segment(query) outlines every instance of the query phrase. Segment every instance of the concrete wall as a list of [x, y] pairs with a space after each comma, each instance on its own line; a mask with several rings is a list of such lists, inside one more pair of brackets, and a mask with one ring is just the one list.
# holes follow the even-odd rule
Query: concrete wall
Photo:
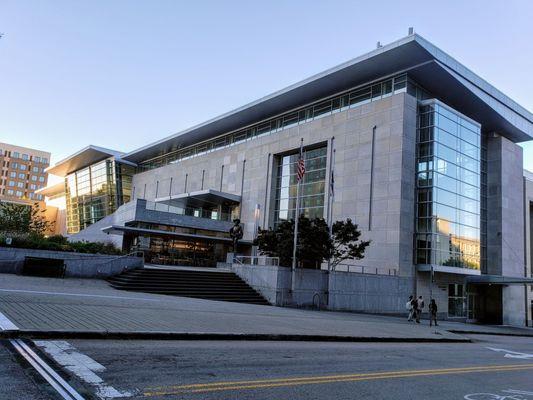
[[[413, 235], [415, 167], [416, 102], [412, 96], [402, 93], [328, 116], [270, 135], [258, 138], [231, 147], [134, 175], [133, 184], [135, 197], [150, 200], [160, 197], [203, 189], [220, 190], [242, 196], [241, 220], [244, 224], [245, 240], [253, 239], [255, 205], [259, 203], [261, 210], [259, 225], [263, 227], [268, 226], [273, 211], [270, 206], [272, 168], [274, 156], [285, 152], [297, 150], [303, 137], [305, 146], [322, 143], [335, 147], [335, 195], [332, 213], [334, 220], [350, 218], [360, 225], [363, 239], [371, 239], [372, 243], [361, 263], [369, 267], [392, 268], [398, 270], [401, 275], [413, 277]], [[369, 216], [372, 180], [372, 224]], [[374, 159], [372, 163], [373, 129], [376, 125], [374, 141]], [[326, 183], [327, 188], [331, 175], [327, 174]]]
[[125, 268], [138, 268], [144, 266], [144, 260], [142, 257], [88, 254], [67, 252], [16, 248], [0, 247], [0, 273], [12, 273], [21, 274], [25, 256], [44, 258], [63, 259], [66, 267], [66, 277], [92, 278], [102, 278], [120, 273]]
[[291, 293], [291, 269], [286, 267], [270, 266], [254, 266], [239, 264], [232, 264], [230, 269], [261, 294], [273, 305], [281, 306], [290, 305], [302, 307], [317, 306], [319, 301], [321, 307], [326, 306], [327, 302], [328, 272], [321, 270], [314, 270], [298, 269], [295, 275], [296, 279], [294, 293]]
[[251, 286], [265, 297], [271, 304], [281, 306], [285, 305], [302, 306], [317, 306], [319, 299], [321, 307], [325, 307], [330, 310], [337, 310], [387, 314], [405, 314], [405, 304], [409, 296], [413, 291], [413, 282], [411, 278], [395, 276], [360, 274], [344, 272], [301, 269], [296, 270], [295, 292], [291, 295], [291, 268], [270, 266], [254, 266], [238, 264], [232, 264], [231, 269]]
[[[525, 277], [524, 252], [524, 194], [523, 171], [523, 157], [522, 148], [503, 137], [493, 133], [487, 140], [487, 208], [488, 212], [487, 245], [487, 273], [515, 277]], [[503, 324], [524, 326], [525, 322], [525, 292], [522, 286], [507, 286], [502, 289]]]
[[409, 295], [414, 294], [413, 281], [410, 277], [378, 275], [360, 274], [334, 271], [329, 274], [329, 298], [328, 309], [333, 310], [341, 310], [385, 314], [402, 314], [406, 313], [405, 303], [407, 302]]

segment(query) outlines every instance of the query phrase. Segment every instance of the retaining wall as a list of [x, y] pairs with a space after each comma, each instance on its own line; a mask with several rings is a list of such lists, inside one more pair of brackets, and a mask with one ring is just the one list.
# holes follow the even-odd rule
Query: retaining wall
[[60, 259], [64, 260], [66, 269], [65, 274], [66, 277], [92, 278], [103, 278], [120, 273], [125, 268], [138, 268], [144, 266], [144, 261], [143, 257], [110, 255], [90, 254], [20, 248], [0, 247], [0, 273], [10, 273], [21, 274], [25, 256], [34, 257]]
[[234, 263], [230, 265], [233, 271], [251, 286], [265, 297], [272, 305], [283, 306], [287, 305], [306, 306], [317, 305], [319, 300], [317, 294], [319, 295], [321, 307], [326, 304], [327, 279], [327, 271], [317, 270], [308, 270], [298, 269], [296, 272], [296, 280], [294, 293], [291, 293], [291, 269], [286, 267], [272, 266], [254, 266]]
[[271, 304], [279, 306], [289, 305], [298, 306], [317, 306], [320, 296], [320, 305], [330, 310], [339, 310], [386, 314], [396, 314], [405, 313], [405, 304], [408, 298], [414, 291], [414, 283], [412, 278], [396, 276], [353, 273], [333, 271], [297, 269], [295, 275], [295, 291], [291, 295], [291, 269], [286, 267], [270, 266], [255, 266], [239, 264], [231, 264], [231, 269], [251, 286], [265, 297]]
[[397, 314], [406, 312], [405, 305], [409, 296], [414, 293], [414, 282], [412, 278], [397, 276], [364, 274], [332, 271], [329, 275], [329, 297], [328, 308], [331, 310], [341, 310], [385, 314]]

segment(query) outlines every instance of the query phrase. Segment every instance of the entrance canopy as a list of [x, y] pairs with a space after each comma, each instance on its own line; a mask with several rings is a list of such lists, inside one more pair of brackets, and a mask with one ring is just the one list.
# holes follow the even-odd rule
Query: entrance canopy
[[161, 197], [155, 199], [156, 202], [172, 206], [181, 207], [206, 208], [221, 205], [238, 205], [241, 201], [241, 196], [225, 192], [218, 191], [211, 189], [206, 189], [204, 190], [196, 191]]
[[494, 275], [481, 275], [477, 276], [468, 276], [465, 281], [470, 284], [474, 284], [503, 285], [514, 285], [533, 284], [533, 278], [519, 277], [513, 277]]
[[[164, 236], [178, 239], [193, 240], [204, 240], [218, 242], [232, 243], [232, 239], [224, 237], [203, 235], [168, 231], [163, 230], [140, 228], [116, 225], [112, 225], [102, 229], [102, 231], [109, 234], [122, 235], [126, 233], [150, 236], [150, 235], [157, 236]], [[242, 240], [238, 243], [251, 244], [251, 242]]]

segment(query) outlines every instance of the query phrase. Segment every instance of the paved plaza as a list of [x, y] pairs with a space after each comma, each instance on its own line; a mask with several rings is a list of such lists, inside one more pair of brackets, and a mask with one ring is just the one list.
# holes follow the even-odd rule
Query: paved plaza
[[462, 340], [461, 331], [473, 331], [533, 335], [533, 331], [526, 329], [481, 326], [469, 324], [442, 322], [438, 329], [430, 328], [425, 320], [419, 325], [409, 323], [402, 318], [350, 313], [305, 310], [254, 305], [121, 291], [111, 288], [105, 281], [84, 279], [59, 279], [28, 277], [1, 274], [0, 279], [0, 312], [22, 331], [150, 334], [149, 333], [258, 335], [285, 335], [328, 336], [332, 338], [349, 337], [364, 340]]

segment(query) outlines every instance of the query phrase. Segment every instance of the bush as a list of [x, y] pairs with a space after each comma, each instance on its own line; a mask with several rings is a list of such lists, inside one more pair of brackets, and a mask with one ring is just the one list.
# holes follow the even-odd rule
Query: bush
[[[56, 235], [48, 237], [34, 233], [12, 233], [0, 232], [0, 246], [5, 246], [17, 248], [23, 248], [45, 250], [60, 251], [95, 254], [118, 255], [124, 254], [121, 250], [116, 248], [112, 243], [94, 242], [69, 242], [67, 238], [60, 235]], [[6, 239], [9, 237], [13, 239], [11, 245], [6, 245]]]

